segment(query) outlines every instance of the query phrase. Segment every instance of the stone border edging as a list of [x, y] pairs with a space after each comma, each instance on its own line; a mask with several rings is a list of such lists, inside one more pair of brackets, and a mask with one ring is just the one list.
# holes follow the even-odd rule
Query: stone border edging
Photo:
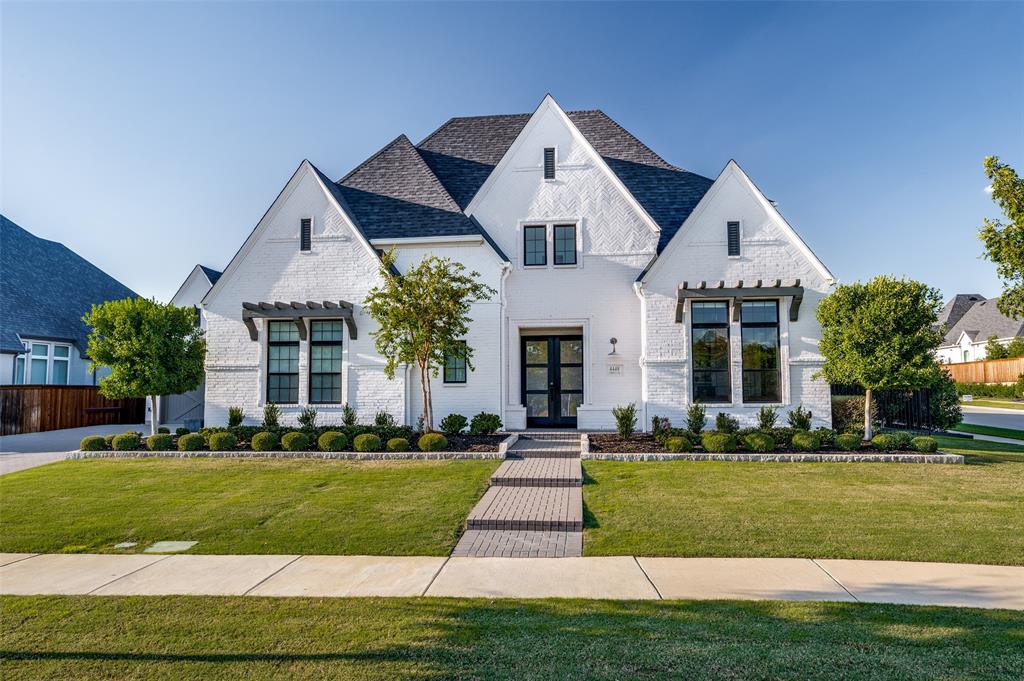
[[584, 432], [580, 434], [580, 444], [581, 456], [585, 458], [589, 455], [590, 451], [590, 447], [589, 434]]
[[964, 464], [965, 460], [962, 455], [937, 452], [930, 454], [890, 453], [865, 454], [847, 453], [780, 453], [776, 454], [738, 453], [641, 453], [589, 452], [582, 455], [583, 460], [601, 460], [634, 462], [649, 461], [721, 461], [744, 462], [777, 462], [781, 463], [802, 462], [839, 462], [850, 463], [863, 462], [953, 464]]
[[417, 451], [397, 452], [332, 452], [310, 451], [295, 452], [279, 451], [258, 452], [237, 450], [227, 451], [159, 451], [137, 450], [115, 451], [89, 451], [75, 450], [68, 453], [66, 458], [75, 460], [94, 459], [127, 459], [162, 458], [177, 459], [200, 458], [223, 459], [296, 459], [322, 460], [376, 461], [399, 460], [441, 460], [504, 459], [506, 454], [499, 452], [469, 452], [463, 451], [421, 452]]
[[498, 453], [503, 457], [507, 456], [507, 451], [519, 440], [519, 433], [512, 433], [498, 445]]

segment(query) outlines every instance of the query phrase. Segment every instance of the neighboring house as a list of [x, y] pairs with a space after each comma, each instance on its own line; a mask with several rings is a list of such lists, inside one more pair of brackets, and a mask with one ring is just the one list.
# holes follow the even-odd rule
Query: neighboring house
[[5, 217], [0, 216], [0, 385], [25, 384], [94, 385], [98, 377], [88, 372], [89, 359], [86, 354], [88, 329], [82, 318], [94, 304], [136, 296], [134, 292], [61, 244], [36, 237]]
[[421, 411], [418, 377], [409, 369], [387, 380], [373, 340], [374, 323], [361, 308], [368, 291], [379, 282], [380, 253], [394, 247], [400, 272], [430, 253], [460, 261], [498, 292], [492, 300], [474, 304], [467, 341], [474, 349], [472, 372], [453, 358], [433, 382], [434, 414], [493, 412], [509, 427], [614, 428], [613, 406], [636, 402], [645, 425], [657, 414], [681, 425], [690, 404], [705, 402], [710, 416], [724, 410], [751, 424], [762, 405], [811, 408], [816, 425], [831, 424], [830, 387], [814, 374], [822, 367], [815, 308], [834, 282], [832, 275], [733, 160], [712, 180], [669, 164], [601, 111], [565, 112], [548, 96], [533, 114], [452, 118], [416, 146], [402, 134], [336, 183], [304, 160], [203, 301], [208, 337], [206, 424], [224, 424], [230, 406], [239, 406], [255, 422], [268, 401], [277, 402], [290, 423], [307, 404], [316, 406], [324, 423], [339, 421], [342, 405], [349, 402], [363, 422], [382, 409], [413, 425]]
[[943, 342], [936, 350], [936, 355], [939, 361], [947, 364], [983, 360], [987, 355], [987, 342], [990, 337], [995, 336], [1005, 346], [1015, 337], [1024, 335], [1024, 321], [1010, 318], [999, 312], [995, 299], [986, 299], [979, 294], [958, 294], [946, 304], [939, 317], [939, 324], [945, 324], [946, 331]]
[[[205, 329], [206, 323], [201, 311], [201, 302], [207, 293], [221, 276], [221, 272], [202, 265], [196, 265], [183, 282], [170, 301], [174, 305], [181, 307], [194, 307], [197, 311], [199, 325]], [[160, 423], [179, 424], [192, 419], [202, 421], [204, 416], [204, 404], [205, 382], [197, 388], [187, 393], [165, 396], [160, 399], [159, 417]]]

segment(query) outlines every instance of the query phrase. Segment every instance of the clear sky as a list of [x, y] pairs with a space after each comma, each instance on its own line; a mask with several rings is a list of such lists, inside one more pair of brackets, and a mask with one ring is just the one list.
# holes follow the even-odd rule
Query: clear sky
[[999, 294], [993, 267], [982, 259], [975, 233], [983, 217], [999, 215], [986, 190], [981, 158], [995, 153], [1024, 172], [1024, 3], [672, 4], [211, 4], [207, 3], [71, 4], [0, 4], [2, 93], [0, 205], [4, 214], [39, 236], [62, 242], [140, 293], [168, 300], [196, 262], [223, 269], [304, 157], [337, 178], [403, 131], [416, 142], [452, 116], [532, 111], [547, 91], [566, 109], [601, 108], [674, 164], [714, 178], [730, 158], [735, 158], [842, 281], [861, 280], [878, 273], [905, 274], [941, 288], [946, 297], [957, 291]]

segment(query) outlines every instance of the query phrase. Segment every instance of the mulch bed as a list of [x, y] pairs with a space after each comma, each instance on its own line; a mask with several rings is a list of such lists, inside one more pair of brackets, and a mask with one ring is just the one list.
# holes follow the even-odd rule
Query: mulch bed
[[625, 440], [617, 434], [593, 434], [589, 436], [590, 444], [590, 451], [595, 452], [624, 453], [643, 453], [664, 452], [665, 450], [662, 446], [652, 435], [645, 433], [636, 433], [629, 440]]
[[[508, 435], [494, 434], [496, 435], [462, 435], [446, 436], [449, 444], [447, 451], [490, 452], [496, 452], [500, 443], [508, 437]], [[415, 442], [411, 443], [415, 448]]]

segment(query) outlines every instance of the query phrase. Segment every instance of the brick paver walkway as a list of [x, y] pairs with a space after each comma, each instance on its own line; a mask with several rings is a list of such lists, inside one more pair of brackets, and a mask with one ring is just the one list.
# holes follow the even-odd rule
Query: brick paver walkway
[[579, 435], [575, 433], [531, 433], [523, 435], [509, 451], [506, 459], [491, 478], [491, 486], [467, 517], [467, 530], [453, 552], [452, 556], [565, 557], [582, 555], [582, 476]]

